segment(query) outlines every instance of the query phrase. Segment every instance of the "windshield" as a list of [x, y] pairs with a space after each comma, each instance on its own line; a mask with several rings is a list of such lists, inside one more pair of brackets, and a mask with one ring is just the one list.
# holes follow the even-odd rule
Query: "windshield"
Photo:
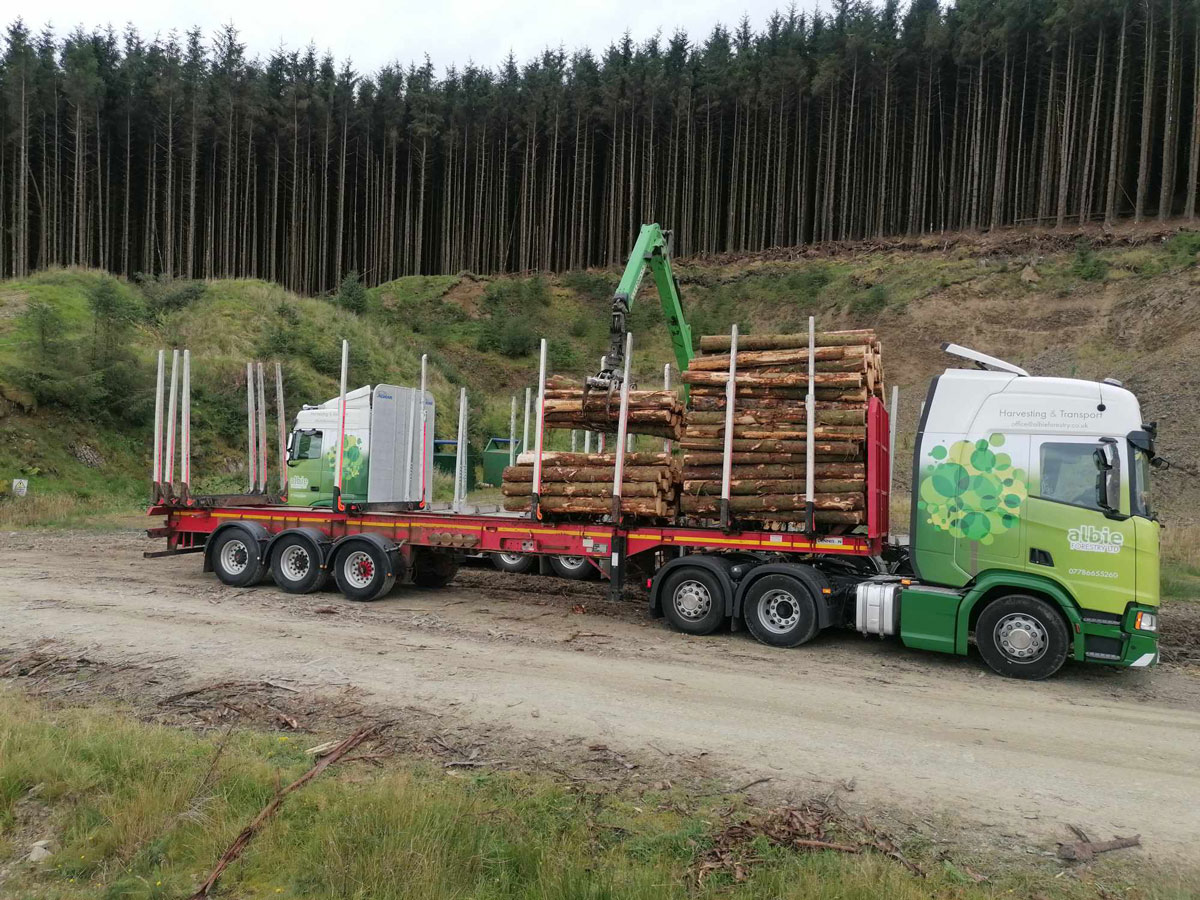
[[1151, 497], [1150, 480], [1151, 458], [1148, 452], [1131, 445], [1132, 465], [1130, 498], [1132, 515], [1148, 518], [1153, 518], [1154, 512]]

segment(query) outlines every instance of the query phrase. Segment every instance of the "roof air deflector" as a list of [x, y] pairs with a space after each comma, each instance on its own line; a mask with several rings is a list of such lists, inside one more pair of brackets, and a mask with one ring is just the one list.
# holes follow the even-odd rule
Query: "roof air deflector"
[[942, 350], [947, 353], [974, 362], [981, 368], [990, 368], [1011, 373], [1023, 377], [1029, 377], [1029, 373], [1025, 369], [995, 357], [952, 343], [942, 343]]

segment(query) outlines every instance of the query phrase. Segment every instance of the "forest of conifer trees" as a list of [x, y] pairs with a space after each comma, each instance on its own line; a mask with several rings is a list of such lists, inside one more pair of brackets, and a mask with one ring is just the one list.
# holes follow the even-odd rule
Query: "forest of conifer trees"
[[962, 0], [944, 9], [934, 0], [837, 3], [828, 14], [778, 13], [756, 31], [748, 20], [695, 41], [682, 32], [636, 44], [626, 35], [599, 54], [550, 50], [527, 62], [510, 58], [495, 71], [470, 65], [436, 74], [429, 62], [364, 74], [310, 48], [251, 59], [231, 26], [210, 37], [195, 30], [147, 41], [135, 31], [36, 32], [18, 20], [7, 29], [0, 80], [0, 275], [18, 275], [56, 264], [192, 278], [256, 275], [309, 294], [330, 290], [352, 269], [371, 284], [412, 273], [550, 270], [615, 263], [625, 255], [641, 221], [658, 221], [674, 229], [676, 255], [1018, 224], [1057, 224], [1195, 215], [1200, 146], [1200, 6], [1195, 0]]

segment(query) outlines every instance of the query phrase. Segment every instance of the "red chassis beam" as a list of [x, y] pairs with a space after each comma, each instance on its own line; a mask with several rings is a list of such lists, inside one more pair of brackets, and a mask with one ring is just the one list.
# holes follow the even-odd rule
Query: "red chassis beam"
[[339, 513], [331, 510], [265, 506], [245, 507], [183, 508], [157, 505], [149, 510], [150, 515], [165, 515], [165, 529], [151, 529], [155, 536], [167, 536], [169, 549], [179, 551], [200, 547], [221, 524], [233, 521], [253, 521], [273, 534], [295, 527], [315, 528], [335, 540], [347, 535], [370, 532], [415, 546], [454, 548], [470, 552], [503, 552], [604, 557], [611, 553], [614, 536], [625, 536], [627, 556], [675, 547], [713, 552], [730, 551], [764, 551], [801, 554], [878, 555], [882, 549], [883, 538], [859, 535], [815, 536], [784, 532], [740, 531], [727, 534], [717, 528], [697, 528], [673, 526], [636, 526], [619, 530], [612, 525], [530, 521], [523, 517], [500, 515], [458, 515], [447, 513]]

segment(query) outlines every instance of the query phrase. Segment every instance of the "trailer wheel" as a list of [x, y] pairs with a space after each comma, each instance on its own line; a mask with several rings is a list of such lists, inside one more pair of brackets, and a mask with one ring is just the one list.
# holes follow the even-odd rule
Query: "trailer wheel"
[[278, 539], [272, 550], [270, 565], [272, 575], [277, 586], [290, 593], [305, 594], [318, 590], [323, 587], [328, 577], [328, 572], [321, 568], [319, 557], [311, 541], [302, 535], [295, 534], [284, 536]]
[[506, 552], [497, 552], [490, 555], [492, 565], [498, 570], [518, 574], [524, 574], [529, 572], [535, 567], [536, 557], [529, 555]]
[[794, 647], [810, 641], [818, 629], [817, 608], [809, 589], [797, 579], [781, 574], [770, 574], [762, 577], [751, 585], [743, 601], [742, 614], [748, 630], [760, 643], [780, 647]]
[[551, 556], [548, 561], [550, 568], [558, 577], [574, 580], [589, 580], [599, 574], [597, 569], [583, 556], [568, 556]]
[[435, 589], [445, 587], [455, 576], [460, 566], [460, 557], [450, 553], [427, 550], [423, 548], [415, 555], [412, 578], [414, 586]]
[[713, 573], [699, 567], [689, 566], [677, 569], [668, 576], [661, 591], [664, 615], [678, 630], [695, 635], [707, 635], [716, 630], [725, 620], [726, 597], [720, 581]]
[[1070, 647], [1070, 639], [1067, 626], [1059, 612], [1046, 600], [1028, 595], [1008, 595], [991, 602], [980, 612], [975, 629], [976, 641], [980, 654], [991, 669], [1003, 676], [1031, 680], [1045, 679], [1058, 671], [1066, 660]]
[[383, 550], [369, 542], [356, 540], [343, 545], [337, 555], [334, 567], [334, 574], [338, 587], [348, 599], [360, 602], [373, 601], [387, 594], [395, 584], [395, 574]]
[[229, 586], [244, 587], [256, 584], [262, 579], [264, 568], [260, 560], [258, 543], [248, 532], [241, 528], [230, 528], [219, 536], [211, 551], [210, 559], [212, 567], [220, 581]]

